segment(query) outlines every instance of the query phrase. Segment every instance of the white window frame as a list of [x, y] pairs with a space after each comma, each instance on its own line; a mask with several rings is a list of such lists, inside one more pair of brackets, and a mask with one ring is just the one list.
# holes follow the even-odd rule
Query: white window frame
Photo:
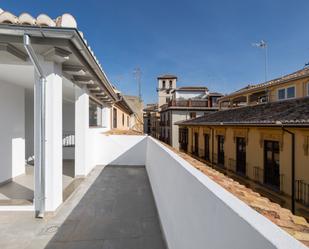
[[[291, 85], [291, 86], [286, 87], [286, 99], [292, 99], [296, 98], [296, 86], [295, 85]], [[294, 97], [292, 97], [288, 98], [287, 93], [288, 88], [294, 88]]]
[[[297, 93], [296, 92], [296, 86], [294, 85], [291, 85], [277, 89], [277, 100], [281, 101], [282, 100], [287, 100], [296, 98]], [[294, 97], [293, 97], [288, 98], [287, 95], [287, 89], [290, 88], [294, 88]], [[284, 90], [284, 98], [282, 99], [279, 98], [279, 92], [280, 90]], [[309, 82], [308, 85], [309, 87]]]

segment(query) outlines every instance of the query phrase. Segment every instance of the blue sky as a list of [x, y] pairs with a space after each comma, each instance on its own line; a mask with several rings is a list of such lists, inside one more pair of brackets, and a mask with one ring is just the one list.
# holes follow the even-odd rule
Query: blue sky
[[269, 45], [269, 78], [277, 77], [292, 72], [301, 68], [309, 61], [309, 0], [303, 0], [290, 1], [286, 0], [223, 0], [170, 0], [160, 1], [130, 0], [96, 1], [92, 0], [56, 1], [36, 1], [32, 0], [22, 1], [9, 0], [11, 1], [0, 1], [0, 8], [10, 11], [18, 16], [21, 12], [28, 12], [35, 16], [43, 12], [54, 18], [66, 12], [70, 13], [77, 19], [78, 27], [84, 34], [111, 81], [123, 92], [127, 94], [137, 94], [137, 85], [133, 75], [134, 68], [140, 67], [142, 71], [142, 91], [143, 99], [147, 103], [156, 101], [156, 76], [167, 73], [174, 74], [179, 77], [179, 85], [205, 85], [212, 91], [227, 93], [242, 87], [250, 83], [257, 83], [264, 80], [264, 63], [262, 50], [252, 47], [252, 43], [265, 39]]

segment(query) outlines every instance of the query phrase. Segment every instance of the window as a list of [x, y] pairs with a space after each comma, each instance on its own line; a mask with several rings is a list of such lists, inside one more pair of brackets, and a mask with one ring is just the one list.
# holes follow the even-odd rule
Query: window
[[185, 151], [186, 152], [187, 152], [188, 142], [188, 128], [179, 128], [179, 137], [180, 149]]
[[295, 87], [291, 87], [287, 88], [287, 98], [289, 99], [290, 98], [294, 98], [295, 96]]
[[219, 166], [224, 167], [225, 160], [223, 159], [225, 159], [224, 152], [224, 136], [220, 135], [218, 135], [217, 138], [218, 143], [217, 146], [218, 144], [217, 151], [218, 153], [217, 157], [217, 161]]
[[281, 89], [278, 90], [278, 99], [281, 100], [295, 98], [295, 87], [293, 86], [291, 87], [289, 87]]
[[170, 97], [166, 97], [166, 103], [169, 103], [170, 101]]
[[236, 140], [236, 172], [241, 174], [246, 175], [246, 142], [245, 138], [241, 137], [237, 137]]
[[125, 121], [124, 112], [122, 115], [122, 126], [124, 126]]
[[279, 146], [279, 142], [277, 141], [269, 141], [265, 140], [264, 143], [264, 183], [278, 190], [280, 190], [280, 167], [279, 156], [280, 158], [279, 152], [280, 154]]
[[196, 112], [191, 112], [190, 115], [190, 119], [196, 118]]
[[95, 102], [91, 100], [90, 99], [89, 106], [89, 126], [102, 126], [102, 107]]
[[162, 88], [165, 89], [166, 87], [166, 83], [164, 79], [162, 82]]
[[127, 116], [127, 127], [129, 127], [129, 116]]
[[115, 108], [113, 108], [113, 128], [117, 128], [117, 109]]
[[209, 157], [210, 153], [210, 149], [209, 142], [210, 138], [209, 134], [204, 134], [204, 148], [205, 152], [204, 150], [205, 155], [203, 156], [205, 156], [205, 160], [209, 161], [210, 159], [210, 155]]
[[280, 100], [285, 99], [285, 89], [282, 89], [278, 90], [278, 99]]
[[172, 85], [172, 80], [170, 80], [169, 83], [169, 88], [172, 88], [173, 84]]
[[307, 84], [307, 96], [309, 96], [309, 81]]
[[198, 134], [196, 131], [194, 134], [194, 147], [193, 151], [192, 151], [194, 155], [198, 156], [198, 149], [199, 151], [198, 144], [199, 146], [198, 141], [199, 143], [198, 138]]

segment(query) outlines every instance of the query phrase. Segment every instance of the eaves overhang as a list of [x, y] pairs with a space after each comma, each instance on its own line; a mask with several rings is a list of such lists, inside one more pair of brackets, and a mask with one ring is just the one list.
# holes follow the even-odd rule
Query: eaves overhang
[[243, 123], [231, 122], [207, 122], [199, 123], [184, 121], [180, 121], [173, 124], [183, 126], [233, 126], [252, 127], [274, 127], [281, 128], [279, 127], [299, 128], [309, 128], [309, 123], [272, 123], [268, 122], [262, 123], [263, 122], [258, 123], [242, 122]]
[[[48, 27], [23, 25], [5, 24], [0, 24], [0, 42], [15, 42], [22, 43], [24, 34], [31, 36], [33, 44], [39, 44], [43, 45], [45, 44], [60, 45], [58, 44], [64, 45], [71, 51], [80, 59], [84, 62], [88, 70], [95, 79], [99, 84], [98, 86], [102, 91], [108, 98], [111, 104], [117, 100], [117, 96], [113, 89], [111, 84], [103, 69], [88, 46], [78, 30], [75, 28], [53, 27]], [[101, 100], [97, 98], [99, 101]]]

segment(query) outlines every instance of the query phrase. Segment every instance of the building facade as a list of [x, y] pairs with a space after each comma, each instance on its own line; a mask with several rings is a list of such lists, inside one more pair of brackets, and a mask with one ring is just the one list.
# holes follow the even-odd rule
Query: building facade
[[239, 90], [225, 96], [219, 99], [219, 103], [220, 109], [240, 107], [243, 106], [250, 106], [262, 103], [272, 102], [291, 99], [309, 96], [309, 68], [307, 67], [292, 73], [275, 79], [264, 83], [253, 85], [249, 85]]
[[142, 101], [138, 96], [124, 95], [124, 98], [132, 111], [133, 111], [133, 113], [130, 118], [130, 129], [131, 129], [138, 132], [143, 133], [144, 126], [143, 119], [143, 103]]
[[147, 104], [143, 111], [144, 132], [144, 133], [150, 135], [155, 138], [158, 138], [159, 136], [159, 118], [158, 105], [156, 104]]
[[309, 202], [307, 189], [309, 185], [309, 144], [309, 97], [279, 101], [258, 105], [220, 111], [199, 118], [178, 123], [180, 132], [179, 141], [181, 149], [193, 155], [226, 174], [230, 175], [234, 178], [272, 200], [287, 208], [293, 209], [300, 214], [307, 217], [306, 212]]
[[216, 93], [210, 93], [206, 87], [181, 87], [172, 91], [171, 98], [169, 102], [161, 106], [160, 115], [160, 140], [178, 149], [179, 147], [179, 140], [178, 142], [179, 131], [178, 126], [174, 123], [183, 120], [193, 119], [218, 110], [217, 101], [218, 98], [222, 97], [222, 94]]

